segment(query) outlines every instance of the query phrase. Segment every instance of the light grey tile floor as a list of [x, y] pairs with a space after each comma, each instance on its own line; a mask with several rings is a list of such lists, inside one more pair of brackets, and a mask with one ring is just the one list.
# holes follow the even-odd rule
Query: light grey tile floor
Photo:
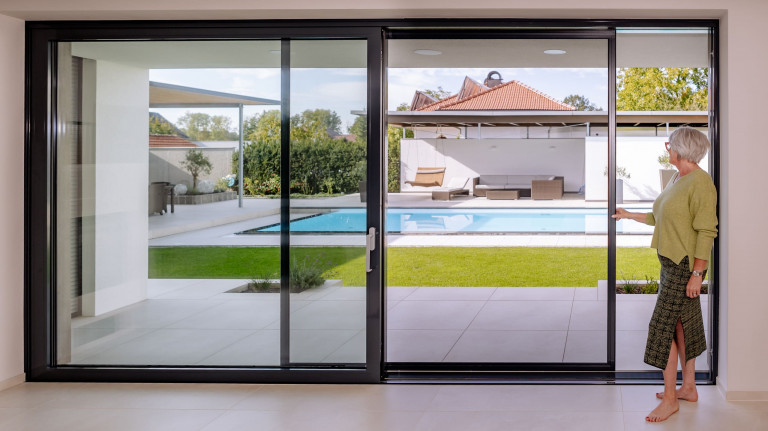
[[[387, 361], [396, 362], [603, 362], [607, 355], [606, 331], [607, 301], [599, 288], [388, 287]], [[96, 317], [75, 318], [72, 325], [72, 363], [112, 365], [279, 365], [280, 295], [276, 293], [242, 294], [225, 292], [243, 284], [246, 280], [150, 280], [148, 300]], [[365, 288], [343, 286], [337, 281], [331, 281], [323, 287], [291, 295], [291, 360], [298, 362], [361, 363], [365, 362]], [[648, 324], [655, 302], [651, 295], [618, 295], [617, 300], [617, 370], [640, 370], [653, 369], [642, 362]], [[697, 360], [697, 370], [708, 370], [706, 352]], [[701, 306], [708, 306], [704, 297]]]
[[313, 429], [322, 430], [440, 430], [608, 430], [613, 431], [642, 429], [711, 431], [727, 429], [763, 431], [768, 420], [768, 402], [727, 402], [715, 386], [699, 386], [699, 403], [681, 402], [680, 411], [664, 423], [646, 424], [643, 417], [657, 404], [653, 394], [662, 386], [563, 385], [404, 385], [390, 384], [368, 385], [131, 384], [83, 383], [25, 383], [0, 392], [0, 430], [57, 431], [83, 430], [146, 431], [160, 430], [211, 431], [255, 429], [268, 431]]

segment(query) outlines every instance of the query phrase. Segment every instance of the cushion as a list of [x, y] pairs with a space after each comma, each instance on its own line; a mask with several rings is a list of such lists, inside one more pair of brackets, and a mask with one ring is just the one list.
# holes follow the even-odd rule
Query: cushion
[[507, 183], [507, 175], [481, 175], [479, 178], [479, 184], [500, 184], [502, 185]]
[[417, 174], [430, 174], [441, 173], [445, 171], [445, 168], [436, 168], [432, 169], [419, 169], [417, 170]]

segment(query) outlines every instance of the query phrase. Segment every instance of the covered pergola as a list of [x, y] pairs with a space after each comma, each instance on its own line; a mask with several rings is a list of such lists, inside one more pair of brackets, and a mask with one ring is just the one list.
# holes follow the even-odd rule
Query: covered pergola
[[149, 108], [237, 108], [239, 113], [238, 130], [239, 141], [238, 150], [238, 206], [243, 207], [243, 146], [244, 142], [243, 117], [244, 106], [263, 105], [279, 105], [281, 101], [202, 89], [178, 85], [149, 81]]

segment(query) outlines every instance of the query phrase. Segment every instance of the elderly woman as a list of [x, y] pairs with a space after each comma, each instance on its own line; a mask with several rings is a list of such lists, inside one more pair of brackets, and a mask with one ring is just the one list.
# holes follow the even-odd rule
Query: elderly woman
[[[695, 382], [695, 358], [706, 350], [706, 344], [699, 296], [717, 229], [716, 205], [717, 193], [711, 177], [697, 165], [709, 150], [709, 142], [703, 133], [688, 127], [682, 127], [672, 133], [666, 146], [672, 164], [677, 168], [678, 172], [655, 201], [652, 213], [638, 213], [619, 208], [613, 218], [634, 220], [654, 226], [651, 248], [656, 248], [661, 265], [660, 292], [649, 326], [644, 362], [663, 370], [665, 392], [656, 394], [662, 401], [645, 419], [650, 422], [662, 422], [680, 409], [678, 399], [695, 402], [698, 398]], [[678, 355], [682, 369], [683, 381], [681, 387], [676, 390], [677, 365]]]

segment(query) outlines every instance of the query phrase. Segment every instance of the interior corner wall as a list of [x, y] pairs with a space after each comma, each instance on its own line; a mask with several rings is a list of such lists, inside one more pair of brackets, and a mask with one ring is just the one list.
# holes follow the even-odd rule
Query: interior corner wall
[[24, 164], [24, 43], [25, 21], [0, 15], [0, 185], [0, 200], [2, 207], [0, 214], [0, 295], [0, 391], [11, 384], [23, 382], [24, 364], [23, 295], [24, 269], [24, 196], [23, 192]]
[[765, 144], [764, 115], [764, 103], [768, 98], [768, 89], [765, 85], [765, 72], [768, 68], [768, 56], [756, 54], [747, 46], [761, 46], [768, 42], [768, 30], [764, 22], [768, 12], [768, 2], [740, 2], [738, 7], [730, 7], [727, 16], [726, 36], [721, 43], [721, 107], [721, 165], [724, 166], [720, 192], [721, 296], [724, 301], [721, 305], [721, 339], [726, 339], [720, 350], [720, 377], [729, 399], [768, 399], [768, 367], [764, 366], [768, 353], [768, 317], [768, 290], [763, 272], [768, 234], [764, 214], [768, 213], [768, 200], [764, 195], [764, 188], [757, 183], [762, 177], [768, 157], [768, 148]]
[[83, 316], [95, 316], [146, 299], [148, 264], [147, 258], [148, 242], [148, 141], [147, 124], [149, 100], [148, 90], [149, 84], [148, 70], [104, 61], [89, 61], [91, 70], [84, 70], [84, 75], [92, 74], [92, 94], [84, 94], [84, 104], [91, 104], [91, 114], [84, 108], [84, 139], [83, 162], [84, 206], [83, 215], [83, 267], [93, 273], [83, 275]]

